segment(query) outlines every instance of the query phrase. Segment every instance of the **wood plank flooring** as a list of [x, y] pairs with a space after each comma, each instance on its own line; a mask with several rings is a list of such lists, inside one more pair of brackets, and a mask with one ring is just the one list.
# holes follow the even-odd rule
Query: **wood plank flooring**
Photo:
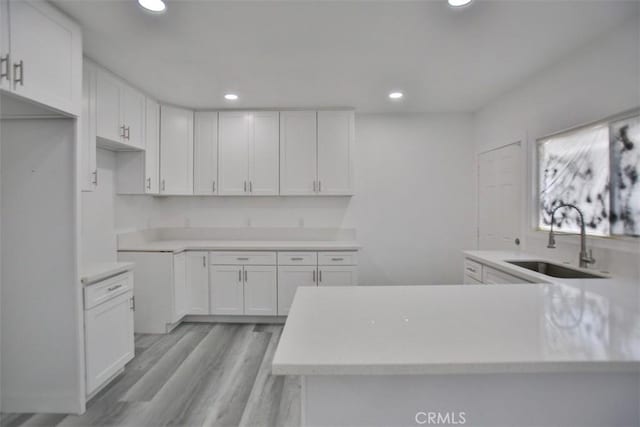
[[136, 335], [136, 356], [127, 366], [124, 372], [89, 402], [86, 413], [80, 416], [52, 414], [2, 414], [0, 423], [2, 427], [45, 426], [49, 427], [88, 426], [218, 426], [224, 427], [239, 426], [300, 426], [300, 377], [271, 376], [271, 364], [283, 325], [225, 324], [206, 324], [184, 323], [167, 335]]

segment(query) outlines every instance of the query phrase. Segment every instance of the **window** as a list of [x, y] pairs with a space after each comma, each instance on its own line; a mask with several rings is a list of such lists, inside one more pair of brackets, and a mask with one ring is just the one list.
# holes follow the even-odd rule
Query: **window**
[[[538, 227], [543, 230], [549, 230], [551, 223], [551, 216], [554, 209], [564, 203], [574, 204], [583, 212], [587, 234], [599, 236], [640, 236], [640, 148], [640, 115], [602, 122], [538, 140], [539, 214]], [[572, 209], [559, 209], [554, 216], [554, 226], [561, 232], [577, 233], [580, 229], [579, 213]]]

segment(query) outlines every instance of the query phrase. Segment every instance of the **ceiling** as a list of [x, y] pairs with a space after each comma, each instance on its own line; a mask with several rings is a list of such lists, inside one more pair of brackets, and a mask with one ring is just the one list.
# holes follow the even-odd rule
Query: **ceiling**
[[[265, 108], [350, 106], [365, 112], [435, 112], [474, 111], [536, 72], [560, 60], [568, 53], [630, 18], [640, 22], [640, 1], [607, 1], [476, 0], [471, 6], [460, 9], [449, 8], [445, 0], [405, 1], [237, 1], [167, 0], [167, 13], [156, 15], [143, 11], [134, 0], [54, 0], [55, 4], [78, 21], [83, 26], [85, 54], [161, 101], [194, 108]], [[388, 100], [390, 90], [403, 90], [406, 96], [400, 103]], [[241, 99], [232, 103], [222, 98], [227, 91], [239, 94]]]

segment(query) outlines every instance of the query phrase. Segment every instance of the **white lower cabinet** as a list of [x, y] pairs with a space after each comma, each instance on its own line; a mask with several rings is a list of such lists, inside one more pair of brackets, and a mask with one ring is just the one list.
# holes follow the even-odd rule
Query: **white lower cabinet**
[[86, 394], [90, 395], [104, 385], [118, 373], [134, 356], [134, 319], [133, 278], [131, 273], [125, 273], [85, 287], [85, 357], [86, 379]]
[[283, 316], [288, 314], [295, 295], [296, 290], [300, 287], [307, 286], [317, 286], [317, 269], [316, 265], [301, 266], [295, 265], [278, 266], [278, 280], [277, 284], [278, 294], [278, 315]]
[[209, 282], [210, 290], [210, 313], [220, 315], [242, 315], [244, 311], [243, 267], [236, 265], [212, 265], [210, 268]]
[[318, 266], [318, 286], [356, 286], [358, 283], [357, 275], [358, 276], [357, 266]]
[[184, 252], [173, 256], [173, 289], [174, 295], [173, 299], [172, 322], [177, 322], [187, 314], [189, 303], [189, 293], [187, 285], [186, 258], [186, 254]]
[[187, 314], [192, 315], [204, 315], [209, 314], [209, 280], [208, 257], [208, 252], [199, 251], [195, 252], [186, 252], [186, 280], [188, 299]]
[[509, 284], [530, 283], [529, 281], [524, 279], [486, 265], [474, 260], [465, 257], [464, 264], [464, 284]]
[[277, 313], [277, 277], [276, 266], [244, 266], [244, 315], [264, 315], [275, 316]]

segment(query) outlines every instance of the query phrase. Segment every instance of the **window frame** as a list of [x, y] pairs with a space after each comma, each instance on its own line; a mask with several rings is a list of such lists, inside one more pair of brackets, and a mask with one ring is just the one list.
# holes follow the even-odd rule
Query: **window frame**
[[[635, 108], [600, 119], [585, 123], [558, 131], [535, 138], [535, 144], [533, 144], [531, 182], [530, 182], [533, 195], [530, 199], [533, 205], [529, 211], [531, 214], [531, 226], [530, 231], [537, 237], [542, 235], [546, 235], [550, 232], [540, 227], [540, 222], [541, 212], [540, 205], [541, 201], [540, 186], [540, 170], [539, 166], [540, 158], [540, 145], [545, 141], [551, 138], [570, 133], [598, 125], [606, 124], [609, 129], [612, 123], [615, 122], [635, 117], [640, 115], [640, 107]], [[605, 236], [590, 234], [587, 229], [587, 238], [606, 243], [601, 245], [605, 247], [611, 246], [607, 243], [631, 243], [634, 250], [633, 246], [640, 244], [640, 236], [610, 234]], [[562, 231], [554, 228], [554, 234], [561, 236], [576, 236], [576, 233]], [[609, 164], [609, 184], [611, 181], [611, 158]], [[609, 213], [611, 213], [611, 193], [609, 193]]]

